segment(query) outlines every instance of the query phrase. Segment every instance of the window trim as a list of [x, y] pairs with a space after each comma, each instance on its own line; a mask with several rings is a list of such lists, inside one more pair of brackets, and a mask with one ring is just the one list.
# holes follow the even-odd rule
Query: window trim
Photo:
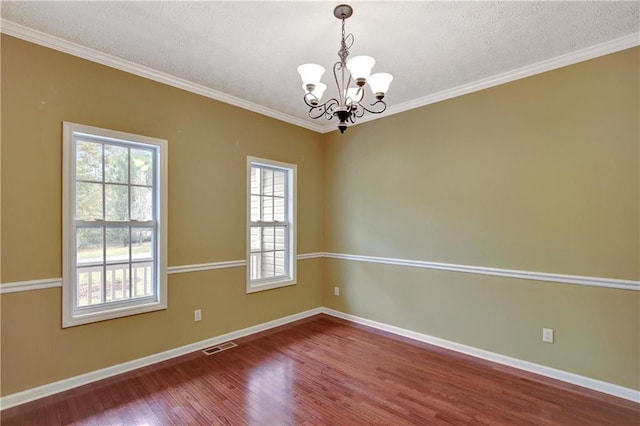
[[[293, 285], [297, 284], [297, 165], [288, 163], [251, 156], [247, 156], [246, 183], [246, 290], [247, 294]], [[288, 241], [289, 245], [288, 256], [289, 274], [285, 279], [281, 277], [253, 280], [251, 278], [251, 170], [253, 165], [285, 170], [288, 174], [287, 184], [288, 202], [287, 208], [288, 212]]]
[[[62, 231], [63, 253], [62, 320], [63, 328], [159, 310], [167, 309], [167, 269], [168, 201], [167, 195], [168, 181], [167, 140], [69, 122], [63, 122], [63, 177], [62, 181], [63, 203], [62, 213], [63, 227]], [[157, 151], [156, 164], [157, 171], [153, 181], [158, 187], [154, 195], [157, 199], [157, 228], [158, 246], [156, 270], [157, 280], [156, 297], [151, 298], [147, 297], [121, 303], [112, 302], [107, 305], [97, 305], [89, 309], [77, 309], [74, 302], [76, 279], [76, 251], [72, 238], [75, 229], [74, 206], [75, 159], [74, 136], [79, 134], [101, 139], [109, 139], [116, 143], [124, 143], [129, 146], [139, 144], [155, 146]]]

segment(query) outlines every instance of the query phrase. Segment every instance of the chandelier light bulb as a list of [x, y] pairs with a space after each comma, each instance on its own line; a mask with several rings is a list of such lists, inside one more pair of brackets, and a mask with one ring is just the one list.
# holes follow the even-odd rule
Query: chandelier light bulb
[[325, 72], [325, 68], [320, 65], [314, 64], [302, 64], [297, 69], [301, 77], [303, 84], [306, 85], [312, 84], [313, 85], [318, 85], [322, 76]]

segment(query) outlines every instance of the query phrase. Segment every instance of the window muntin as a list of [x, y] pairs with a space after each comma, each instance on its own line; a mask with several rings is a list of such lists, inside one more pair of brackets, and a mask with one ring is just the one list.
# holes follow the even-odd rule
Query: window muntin
[[63, 327], [165, 308], [166, 302], [166, 141], [70, 123], [65, 123], [64, 215], [65, 225], [64, 236]]
[[249, 157], [248, 162], [248, 246], [247, 291], [252, 292], [288, 285], [295, 284], [295, 179], [296, 165]]

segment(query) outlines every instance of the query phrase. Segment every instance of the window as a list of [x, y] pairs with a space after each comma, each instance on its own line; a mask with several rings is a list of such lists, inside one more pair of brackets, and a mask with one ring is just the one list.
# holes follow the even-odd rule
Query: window
[[167, 146], [164, 140], [64, 122], [63, 179], [63, 327], [66, 327], [167, 308], [166, 274], [167, 199], [166, 194]]
[[247, 168], [248, 194], [247, 245], [248, 249], [247, 274], [247, 293], [296, 284], [296, 237], [295, 228], [296, 206], [295, 202], [296, 192], [296, 165], [283, 163], [251, 157], [248, 157]]

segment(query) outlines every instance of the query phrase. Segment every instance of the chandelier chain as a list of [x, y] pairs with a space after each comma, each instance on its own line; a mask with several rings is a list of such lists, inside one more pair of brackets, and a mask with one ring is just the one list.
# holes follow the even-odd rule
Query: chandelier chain
[[341, 47], [338, 53], [339, 58], [340, 57], [342, 65], [344, 66], [346, 62], [346, 58], [348, 57], [350, 53], [348, 49], [353, 45], [354, 39], [353, 34], [346, 34], [345, 23], [346, 18], [343, 17], [342, 20], [341, 43]]

